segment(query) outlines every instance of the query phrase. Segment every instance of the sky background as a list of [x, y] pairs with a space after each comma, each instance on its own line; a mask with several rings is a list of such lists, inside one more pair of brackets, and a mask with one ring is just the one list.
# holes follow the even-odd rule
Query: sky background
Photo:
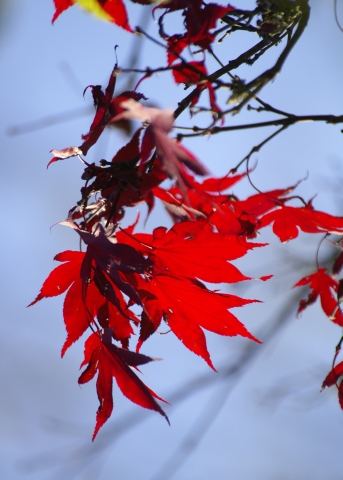
[[[81, 166], [74, 158], [46, 169], [50, 149], [79, 144], [80, 134], [87, 132], [91, 118], [89, 93], [83, 100], [82, 89], [89, 84], [105, 84], [114, 63], [114, 45], [119, 44], [118, 56], [121, 67], [127, 66], [134, 38], [112, 25], [97, 20], [76, 8], [65, 13], [52, 28], [50, 21], [53, 10], [52, 1], [1, 1], [0, 23], [1, 105], [1, 154], [2, 230], [0, 250], [2, 267], [1, 284], [2, 335], [0, 341], [0, 374], [1, 382], [0, 477], [7, 480], [64, 478], [165, 480], [171, 471], [178, 480], [238, 479], [273, 480], [341, 480], [343, 467], [342, 450], [343, 418], [334, 390], [320, 393], [320, 385], [329, 368], [334, 347], [340, 336], [339, 329], [329, 323], [316, 305], [298, 319], [290, 303], [295, 295], [291, 288], [295, 281], [314, 269], [314, 254], [319, 239], [303, 235], [301, 240], [282, 246], [275, 237], [265, 234], [272, 244], [271, 252], [252, 254], [243, 264], [245, 273], [255, 276], [274, 273], [276, 277], [270, 283], [252, 282], [238, 293], [264, 300], [263, 304], [242, 309], [240, 317], [252, 332], [264, 335], [275, 322], [283, 324], [280, 332], [253, 354], [252, 360], [240, 360], [248, 341], [209, 336], [209, 345], [217, 370], [224, 372], [233, 364], [245, 365], [238, 379], [210, 372], [205, 364], [169, 335], [157, 336], [146, 343], [144, 352], [164, 359], [144, 368], [144, 381], [165, 398], [174, 400], [167, 410], [172, 425], [170, 429], [158, 415], [140, 409], [114, 391], [115, 405], [113, 415], [93, 445], [90, 440], [98, 404], [94, 384], [77, 386], [78, 368], [82, 354], [82, 344], [73, 346], [61, 362], [59, 353], [65, 335], [62, 317], [62, 299], [50, 299], [30, 309], [24, 308], [34, 297], [53, 264], [52, 259], [57, 252], [78, 247], [75, 234], [62, 227], [50, 228], [64, 218], [68, 210], [79, 198]], [[277, 79], [263, 91], [262, 98], [279, 108], [301, 114], [343, 113], [343, 34], [335, 24], [333, 2], [313, 0], [309, 26]], [[294, 127], [272, 142], [256, 157], [258, 164], [252, 179], [263, 190], [290, 185], [309, 174], [298, 190], [306, 199], [316, 195], [315, 207], [342, 215], [343, 137], [339, 127], [316, 124], [305, 124]], [[185, 142], [215, 174], [225, 173], [269, 132], [250, 131]], [[175, 87], [167, 73], [142, 84], [141, 91], [161, 107], [173, 108], [184, 95], [182, 86]], [[126, 142], [122, 134], [111, 132], [105, 134], [87, 156], [90, 161], [110, 155]], [[38, 130], [27, 134], [9, 135], [13, 127], [65, 112], [65, 121]], [[140, 66], [164, 64], [165, 52], [154, 45], [145, 44], [139, 60]], [[231, 58], [256, 39], [239, 37], [222, 45], [218, 51], [222, 59]], [[169, 223], [166, 215], [159, 208], [146, 227]], [[215, 418], [205, 435], [200, 434], [208, 414]], [[138, 23], [140, 8], [130, 8], [133, 26]], [[186, 453], [187, 461], [182, 466], [183, 452], [164, 465], [177, 448]], [[258, 66], [256, 72], [270, 65], [275, 57], [273, 53]], [[253, 193], [247, 183], [237, 189], [239, 196]], [[193, 453], [187, 451], [199, 437], [201, 442]], [[252, 6], [252, 1], [240, 1], [238, 7]], [[190, 120], [184, 115], [177, 123], [185, 125]], [[119, 90], [125, 86], [125, 77], [119, 79]], [[240, 121], [252, 121], [245, 113]], [[247, 68], [241, 74], [250, 75]]]

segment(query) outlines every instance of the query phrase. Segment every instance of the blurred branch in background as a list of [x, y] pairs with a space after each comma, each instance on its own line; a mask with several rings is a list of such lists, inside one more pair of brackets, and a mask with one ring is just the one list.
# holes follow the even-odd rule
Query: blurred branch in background
[[180, 442], [179, 446], [170, 454], [156, 473], [150, 480], [169, 480], [174, 477], [177, 473], [190, 458], [220, 414], [227, 402], [230, 395], [234, 389], [244, 378], [245, 374], [254, 363], [256, 358], [264, 354], [268, 346], [271, 341], [275, 342], [277, 338], [287, 327], [290, 321], [294, 319], [296, 311], [295, 307], [302, 296], [298, 292], [289, 297], [269, 325], [260, 332], [258, 332], [257, 337], [263, 340], [263, 345], [258, 345], [248, 344], [242, 350], [237, 359], [230, 367], [224, 366], [219, 370], [223, 373], [220, 376], [221, 384], [213, 394], [211, 399], [189, 429], [188, 432]]
[[[90, 116], [94, 110], [94, 107], [82, 106], [66, 111], [49, 115], [45, 115], [41, 118], [22, 123], [8, 127], [7, 131], [8, 135], [14, 136], [31, 133], [42, 129], [47, 128], [79, 118], [83, 116]], [[139, 64], [145, 44], [144, 38], [137, 35], [132, 38], [131, 52], [127, 61], [128, 66], [133, 69]], [[79, 95], [85, 87], [81, 83], [68, 63], [64, 62], [61, 65], [61, 70], [69, 84], [78, 95]], [[151, 9], [145, 8], [141, 11], [141, 16], [138, 23], [142, 29], [147, 28], [151, 18]], [[137, 78], [137, 74], [133, 72], [126, 76], [122, 90], [132, 90], [135, 84]], [[0, 8], [2, 8], [2, 4], [0, 1]], [[118, 127], [118, 123], [114, 125]], [[1, 9], [0, 12], [1, 17]]]
[[[297, 292], [289, 295], [278, 312], [256, 336], [264, 341], [261, 345], [250, 342], [245, 345], [237, 355], [234, 361], [230, 360], [219, 367], [218, 372], [215, 376], [210, 372], [194, 378], [169, 393], [167, 397], [170, 402], [170, 409], [177, 407], [184, 401], [206, 389], [215, 389], [212, 398], [195, 421], [178, 447], [163, 463], [158, 471], [150, 480], [168, 480], [174, 477], [178, 471], [194, 452], [227, 403], [229, 396], [244, 378], [245, 374], [253, 367], [257, 358], [265, 354], [271, 342], [275, 345], [275, 341], [287, 328], [291, 320], [293, 320], [296, 312], [296, 307], [304, 292]], [[104, 459], [104, 454], [115, 446], [122, 436], [127, 434], [136, 427], [150, 418], [148, 414], [144, 415], [140, 412], [135, 412], [123, 416], [119, 419], [115, 419], [113, 423], [98, 439], [96, 443], [77, 447], [62, 448], [60, 452], [52, 451], [40, 452], [38, 456], [21, 461], [19, 465], [21, 469], [27, 473], [34, 473], [44, 469], [57, 471], [52, 477], [57, 479], [65, 476], [69, 479], [80, 477], [84, 471], [89, 469], [93, 463], [97, 463], [97, 471], [99, 476]], [[62, 427], [64, 431], [76, 430], [67, 424]], [[54, 432], [58, 424], [58, 420], [54, 420]], [[88, 478], [86, 474], [81, 478]], [[269, 401], [272, 401], [272, 392]], [[80, 436], [84, 433], [79, 432]]]

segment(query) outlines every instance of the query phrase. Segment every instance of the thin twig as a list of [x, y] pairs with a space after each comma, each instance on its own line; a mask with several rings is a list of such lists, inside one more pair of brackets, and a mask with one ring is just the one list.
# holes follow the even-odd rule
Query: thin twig
[[275, 137], [280, 133], [288, 127], [286, 126], [282, 126], [282, 127], [275, 131], [261, 142], [253, 147], [252, 148], [244, 158], [234, 167], [230, 170], [230, 173], [235, 173], [239, 167], [249, 160], [250, 158], [253, 154], [258, 152], [261, 148]]
[[[245, 52], [234, 59], [228, 62], [228, 64], [212, 73], [207, 78], [208, 81], [211, 82], [218, 79], [222, 76], [244, 64], [249, 63], [249, 59], [255, 54], [263, 47], [268, 45], [272, 46], [277, 42], [276, 40], [272, 41], [268, 39], [263, 39], [256, 44]], [[194, 97], [197, 93], [196, 87], [192, 92], [179, 102], [178, 106], [174, 112], [174, 118], [177, 118], [189, 105], [192, 101]]]
[[[263, 128], [275, 126], [280, 126], [287, 128], [299, 123], [312, 122], [322, 122], [333, 125], [343, 123], [343, 115], [322, 114], [316, 115], [305, 115], [287, 114], [287, 117], [259, 122], [248, 123], [244, 124], [224, 126], [204, 127], [192, 126], [193, 133], [179, 134], [179, 139], [191, 137], [195, 137], [216, 134], [224, 132], [259, 128]], [[181, 129], [185, 127], [177, 127]]]

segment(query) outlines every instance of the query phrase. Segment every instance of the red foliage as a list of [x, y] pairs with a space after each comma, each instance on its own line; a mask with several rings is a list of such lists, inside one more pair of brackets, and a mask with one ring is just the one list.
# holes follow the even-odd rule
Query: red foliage
[[[343, 219], [315, 209], [310, 202], [295, 206], [294, 201], [300, 198], [288, 196], [296, 186], [256, 193], [246, 198], [240, 198], [230, 190], [248, 176], [250, 172], [200, 180], [192, 175], [205, 177], [209, 172], [194, 154], [172, 136], [174, 117], [172, 111], [144, 106], [145, 97], [135, 91], [125, 91], [115, 96], [116, 81], [119, 70], [115, 64], [105, 89], [98, 85], [90, 85], [94, 103], [95, 113], [88, 132], [83, 137], [80, 145], [53, 151], [53, 156], [48, 165], [62, 159], [85, 155], [98, 140], [107, 126], [123, 120], [134, 120], [142, 123], [128, 142], [115, 153], [110, 161], [87, 164], [82, 177], [85, 183], [81, 190], [81, 199], [70, 211], [66, 223], [74, 229], [82, 243], [84, 251], [64, 251], [54, 257], [60, 264], [48, 275], [32, 305], [43, 299], [65, 294], [63, 314], [67, 334], [61, 353], [62, 357], [69, 347], [88, 331], [92, 332], [85, 343], [80, 384], [88, 382], [97, 375], [96, 386], [99, 402], [93, 439], [113, 411], [112, 387], [114, 378], [121, 392], [134, 403], [158, 412], [167, 418], [158, 402], [160, 398], [139, 379], [134, 370], [153, 359], [139, 352], [144, 342], [157, 331], [163, 322], [186, 347], [204, 360], [214, 369], [206, 341], [205, 330], [224, 336], [241, 336], [254, 341], [258, 341], [230, 310], [256, 301], [220, 291], [218, 285], [252, 280], [232, 262], [267, 244], [251, 242], [263, 228], [270, 226], [282, 243], [296, 238], [300, 231], [307, 233], [343, 234]], [[208, 89], [212, 111], [221, 114], [214, 95], [217, 85], [210, 81], [205, 61], [214, 39], [214, 30], [219, 19], [234, 10], [230, 7], [201, 1], [171, 0], [158, 4], [160, 35], [165, 42], [168, 54], [168, 66], [164, 70], [171, 70], [176, 83], [195, 85], [189, 106], [196, 105], [203, 90]], [[308, 297], [300, 302], [299, 313], [319, 297], [324, 313], [335, 323], [343, 327], [343, 314], [339, 305], [343, 285], [325, 269], [318, 267], [317, 271], [301, 279], [295, 286], [311, 288]], [[174, 224], [171, 228], [158, 227], [151, 233], [135, 232], [137, 225], [124, 228], [121, 223], [126, 208], [145, 202], [150, 215], [156, 201], [163, 202]], [[94, 1], [93, 11], [104, 15], [117, 25], [131, 31], [123, 0]], [[164, 30], [165, 15], [176, 11], [182, 12], [185, 33], [168, 35]], [[342, 390], [343, 363], [339, 363], [326, 377], [323, 386], [337, 385], [341, 404], [343, 409]], [[200, 48], [203, 60], [186, 62], [180, 55], [187, 46]], [[75, 0], [55, 0], [54, 22], [65, 9], [80, 2]], [[333, 273], [338, 274], [343, 263], [341, 253], [333, 266]], [[129, 347], [137, 332], [138, 336], [134, 352]], [[132, 0], [143, 5], [150, 5], [152, 0]], [[268, 280], [272, 275], [262, 275], [261, 280]]]
[[102, 336], [94, 332], [85, 342], [84, 357], [81, 367], [86, 365], [85, 370], [81, 374], [78, 381], [80, 385], [88, 382], [98, 373], [96, 385], [99, 402], [100, 403], [96, 417], [96, 423], [92, 439], [94, 440], [99, 430], [111, 415], [113, 407], [112, 388], [112, 380], [115, 379], [119, 388], [126, 397], [133, 402], [145, 408], [157, 411], [166, 418], [169, 424], [168, 418], [155, 399], [163, 400], [145, 385], [133, 371], [130, 367], [136, 367], [154, 360], [144, 355], [126, 350], [121, 349], [112, 344], [110, 340], [106, 338], [107, 330]]
[[306, 207], [298, 208], [281, 205], [280, 208], [273, 211], [265, 215], [261, 220], [261, 227], [271, 224], [273, 224], [273, 231], [279, 238], [282, 242], [297, 238], [299, 231], [299, 229], [307, 233], [330, 233], [343, 234], [343, 218], [330, 215], [324, 212], [314, 210], [312, 206], [308, 204]]
[[196, 105], [203, 90], [208, 89], [210, 104], [213, 112], [219, 113], [220, 109], [217, 104], [216, 101], [215, 89], [210, 81], [206, 80], [208, 73], [206, 68], [203, 62], [190, 61], [185, 64], [183, 63], [174, 64], [172, 69], [173, 73], [174, 79], [176, 83], [193, 84], [198, 85], [195, 91], [191, 102], [191, 106]]
[[303, 278], [297, 282], [295, 286], [299, 287], [302, 286], [310, 286], [311, 292], [307, 298], [300, 301], [298, 313], [302, 312], [305, 308], [316, 301], [319, 296], [321, 305], [324, 312], [329, 318], [331, 320], [341, 326], [343, 326], [343, 312], [342, 312], [339, 304], [339, 300], [337, 296], [339, 285], [338, 281], [331, 276], [325, 269], [321, 268], [314, 273]]
[[341, 408], [343, 409], [343, 381], [342, 383], [343, 377], [343, 362], [341, 362], [335, 366], [329, 373], [326, 377], [323, 382], [322, 387], [323, 388], [334, 386], [336, 386], [338, 393], [338, 397]]
[[[206, 4], [201, 0], [194, 0], [191, 2], [183, 0], [173, 0], [156, 7], [166, 9], [159, 19], [161, 36], [167, 40], [168, 50], [168, 64], [173, 63], [179, 56], [185, 48], [194, 44], [204, 50], [209, 48], [214, 39], [214, 35], [211, 32], [215, 27], [219, 19], [225, 15], [233, 11], [235, 7], [229, 6], [221, 6], [214, 3]], [[165, 15], [173, 11], [183, 9], [184, 24], [186, 31], [184, 34], [167, 35], [164, 30], [163, 26], [163, 22]]]

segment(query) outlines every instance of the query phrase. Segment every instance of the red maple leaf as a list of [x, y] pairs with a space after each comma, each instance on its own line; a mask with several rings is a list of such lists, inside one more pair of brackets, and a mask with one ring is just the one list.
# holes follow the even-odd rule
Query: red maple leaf
[[342, 234], [343, 230], [343, 217], [337, 217], [321, 211], [314, 210], [312, 206], [308, 205], [304, 207], [295, 207], [280, 205], [277, 209], [264, 215], [260, 221], [261, 228], [270, 224], [273, 224], [273, 231], [279, 238], [283, 242], [291, 240], [297, 237], [299, 233], [299, 229], [307, 233], [333, 233]]
[[127, 244], [111, 242], [101, 227], [100, 228], [98, 234], [94, 235], [88, 232], [75, 228], [83, 241], [87, 246], [86, 254], [82, 265], [81, 274], [82, 281], [86, 284], [93, 278], [101, 294], [120, 309], [120, 305], [113, 289], [113, 285], [129, 298], [132, 303], [141, 304], [141, 300], [126, 274], [133, 273], [142, 274], [148, 272], [151, 267], [150, 263], [139, 251]]
[[339, 285], [338, 281], [331, 276], [324, 268], [321, 268], [309, 276], [304, 277], [295, 284], [295, 286], [299, 287], [308, 285], [311, 290], [307, 298], [300, 301], [298, 309], [298, 313], [300, 313], [308, 306], [316, 301], [319, 296], [323, 312], [329, 317], [329, 319], [341, 326], [343, 326], [343, 313], [341, 310], [337, 296]]
[[[183, 176], [186, 192], [184, 193], [176, 186], [166, 190], [158, 187], [153, 190], [154, 195], [162, 200], [176, 222], [178, 214], [182, 219], [195, 218], [201, 215], [206, 218], [211, 225], [215, 226], [221, 234], [255, 237], [260, 227], [260, 217], [267, 212], [276, 208], [285, 201], [285, 197], [295, 186], [255, 194], [244, 200], [239, 200], [235, 195], [222, 193], [245, 177], [245, 174], [229, 175], [216, 179], [212, 178], [206, 179], [201, 183], [196, 181], [192, 176], [185, 172]], [[172, 212], [168, 205], [179, 207]]]
[[104, 300], [99, 294], [93, 283], [89, 283], [87, 290], [81, 279], [80, 274], [85, 255], [84, 253], [76, 251], [66, 251], [60, 253], [55, 256], [56, 260], [64, 263], [54, 268], [45, 281], [38, 295], [30, 306], [41, 300], [41, 299], [60, 295], [67, 291], [63, 307], [63, 313], [65, 325], [67, 333], [67, 337], [61, 351], [61, 356], [63, 356], [69, 347], [83, 335], [93, 321], [93, 317]]
[[85, 369], [81, 374], [78, 381], [80, 385], [88, 382], [98, 373], [96, 385], [98, 398], [100, 404], [96, 416], [96, 422], [92, 438], [94, 440], [99, 430], [110, 417], [113, 409], [113, 398], [112, 394], [113, 384], [113, 378], [115, 379], [119, 388], [126, 397], [133, 402], [143, 407], [156, 411], [165, 417], [168, 422], [168, 418], [155, 399], [163, 400], [143, 383], [130, 367], [136, 367], [154, 360], [144, 355], [119, 348], [110, 343], [110, 339], [102, 338], [95, 332], [85, 341], [84, 359], [80, 367], [86, 365]]
[[[164, 3], [155, 8], [164, 8], [167, 10], [161, 16], [159, 20], [160, 28], [160, 34], [167, 40], [168, 48], [168, 65], [176, 60], [185, 48], [193, 44], [196, 45], [204, 50], [209, 48], [214, 39], [214, 35], [210, 31], [215, 28], [218, 20], [225, 15], [233, 11], [235, 7], [229, 6], [221, 6], [214, 3], [206, 4], [201, 0], [193, 0], [192, 2], [181, 0], [172, 0], [168, 2]], [[164, 17], [168, 12], [183, 9], [184, 23], [186, 31], [184, 34], [177, 34], [170, 36], [165, 33], [163, 26]]]
[[228, 309], [241, 306], [256, 301], [241, 298], [233, 295], [220, 293], [208, 290], [203, 284], [198, 281], [189, 279], [157, 274], [149, 281], [144, 281], [141, 277], [137, 279], [137, 288], [141, 295], [143, 304], [144, 314], [142, 321], [140, 336], [137, 348], [157, 329], [163, 319], [172, 331], [182, 342], [187, 348], [204, 359], [210, 367], [214, 368], [206, 343], [206, 339], [203, 329], [225, 336], [234, 336], [238, 335], [258, 341]]
[[39, 293], [33, 301], [28, 305], [31, 306], [44, 298], [53, 297], [64, 293], [74, 282], [78, 274], [79, 276], [80, 267], [84, 258], [84, 254], [83, 252], [67, 250], [56, 255], [53, 259], [63, 263], [55, 268], [49, 275], [44, 282]]
[[137, 347], [139, 349], [144, 341], [157, 329], [163, 319], [174, 333], [190, 350], [199, 355], [213, 368], [206, 344], [206, 339], [202, 328], [227, 336], [241, 335], [256, 340], [228, 309], [241, 306], [255, 301], [209, 290], [199, 279], [212, 283], [229, 282], [237, 282], [250, 279], [228, 261], [244, 256], [250, 249], [264, 245], [250, 242], [236, 236], [222, 235], [212, 230], [210, 225], [202, 221], [182, 222], [173, 226], [170, 230], [160, 227], [154, 230], [153, 234], [134, 234], [131, 227], [117, 233], [118, 241], [136, 247], [151, 263], [151, 270], [145, 277], [131, 274], [131, 280], [142, 301], [143, 313], [142, 311], [140, 336]]
[[[92, 13], [99, 9], [104, 13], [104, 17], [108, 20], [123, 28], [128, 31], [132, 32], [132, 29], [129, 24], [126, 9], [124, 4], [122, 0], [93, 0], [86, 9]], [[53, 24], [59, 16], [66, 10], [70, 7], [76, 4], [80, 3], [81, 6], [83, 6], [79, 0], [54, 0], [55, 7], [55, 11], [52, 20]], [[92, 2], [94, 5], [93, 7]]]
[[341, 408], [343, 409], [343, 362], [341, 362], [335, 366], [329, 373], [324, 380], [322, 386], [322, 388], [330, 387], [335, 385], [337, 387], [338, 393], [338, 397]]
[[133, 234], [127, 235], [124, 230], [116, 236], [120, 241], [127, 242], [148, 256], [153, 266], [154, 271], [160, 274], [191, 278], [197, 278], [207, 282], [218, 283], [223, 282], [230, 283], [243, 281], [251, 278], [241, 273], [239, 269], [228, 261], [243, 257], [249, 250], [266, 245], [264, 244], [248, 242], [242, 238], [231, 235], [223, 235], [213, 231], [212, 226], [205, 221], [198, 220], [178, 223], [168, 230], [164, 227], [157, 227], [152, 234]]
[[128, 307], [124, 299], [122, 292], [129, 296], [135, 302], [141, 304], [141, 300], [134, 289], [125, 278], [124, 272], [143, 272], [148, 263], [141, 255], [128, 245], [112, 244], [102, 236], [94, 237], [86, 232], [81, 232], [82, 238], [88, 244], [87, 252], [66, 251], [56, 255], [55, 259], [64, 263], [53, 270], [46, 279], [38, 295], [30, 305], [34, 304], [44, 298], [60, 295], [67, 291], [64, 302], [63, 309], [64, 320], [67, 333], [67, 338], [62, 348], [61, 355], [63, 356], [68, 348], [83, 335], [86, 330], [94, 324], [94, 319], [97, 317], [102, 327], [110, 327], [114, 338], [121, 341], [123, 345], [127, 345], [132, 332], [130, 321], [138, 323], [138, 319]]

